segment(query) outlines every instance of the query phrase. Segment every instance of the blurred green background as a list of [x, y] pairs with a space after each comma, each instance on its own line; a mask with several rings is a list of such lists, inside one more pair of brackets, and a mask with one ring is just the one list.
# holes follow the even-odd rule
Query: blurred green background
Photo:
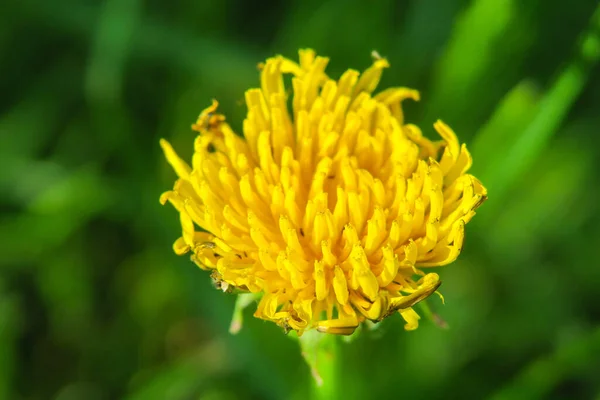
[[212, 98], [218, 98], [231, 124], [239, 129], [244, 113], [243, 90], [258, 84], [257, 63], [276, 52], [295, 58], [298, 47], [311, 47], [331, 58], [329, 73], [335, 77], [349, 67], [364, 69], [374, 48], [392, 62], [381, 84], [419, 88], [423, 101], [407, 105], [406, 117], [432, 136], [434, 119], [442, 118], [469, 144], [475, 158], [473, 172], [488, 186], [490, 198], [467, 229], [466, 247], [458, 263], [440, 269], [446, 306], [435, 300], [430, 304], [449, 324], [447, 331], [424, 319], [418, 331], [405, 333], [400, 316], [386, 320], [375, 333], [365, 333], [350, 345], [342, 343], [341, 398], [512, 399], [600, 399], [600, 180], [600, 74], [592, 67], [600, 54], [600, 16], [597, 1], [515, 0], [240, 1], [72, 0], [4, 0], [0, 22], [0, 399], [304, 399], [310, 395], [311, 377], [296, 342], [283, 335], [278, 327], [252, 318], [248, 309], [243, 330], [235, 337], [227, 333], [235, 298], [214, 291], [208, 275], [171, 251], [171, 243], [181, 234], [175, 210], [158, 205], [159, 194], [173, 185], [174, 175], [159, 151], [158, 138], [168, 138], [183, 157], [191, 154], [194, 135], [189, 126]]

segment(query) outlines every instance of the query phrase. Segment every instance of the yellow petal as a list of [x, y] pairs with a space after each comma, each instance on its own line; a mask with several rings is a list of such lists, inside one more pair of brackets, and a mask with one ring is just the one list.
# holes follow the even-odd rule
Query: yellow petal
[[182, 160], [176, 153], [170, 144], [170, 143], [163, 139], [160, 139], [160, 144], [167, 160], [174, 170], [179, 177], [185, 179], [189, 179], [189, 174], [191, 173], [191, 169], [189, 165]]
[[408, 308], [408, 309], [401, 310], [399, 311], [401, 315], [406, 322], [405, 327], [404, 325], [405, 330], [410, 331], [417, 329], [419, 325], [419, 321], [420, 317], [412, 308]]

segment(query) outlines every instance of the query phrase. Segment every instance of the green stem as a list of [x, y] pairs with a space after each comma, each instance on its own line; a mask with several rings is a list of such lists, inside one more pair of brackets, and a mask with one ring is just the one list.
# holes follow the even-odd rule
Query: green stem
[[320, 333], [316, 331], [307, 331], [300, 339], [302, 354], [308, 364], [313, 380], [313, 398], [318, 399], [337, 399], [339, 391], [338, 384], [339, 384], [338, 373], [339, 354], [338, 349], [339, 344], [336, 335]]

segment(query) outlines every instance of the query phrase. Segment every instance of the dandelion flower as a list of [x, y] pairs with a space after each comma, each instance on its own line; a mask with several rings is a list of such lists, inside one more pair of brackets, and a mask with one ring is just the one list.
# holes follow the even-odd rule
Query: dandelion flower
[[[468, 172], [473, 159], [451, 129], [439, 120], [433, 125], [442, 140], [432, 141], [423, 136], [418, 126], [405, 123], [401, 104], [405, 99], [419, 100], [419, 92], [398, 86], [375, 92], [384, 68], [390, 67], [386, 60], [376, 56], [372, 66], [362, 73], [349, 69], [336, 81], [324, 73], [329, 59], [318, 56], [311, 50], [300, 50], [298, 63], [277, 55], [261, 65], [260, 87], [246, 91], [247, 116], [243, 123], [243, 136], [236, 134], [217, 109], [217, 101], [201, 113], [193, 128], [197, 132], [191, 166], [181, 159], [165, 140], [160, 141], [166, 157], [178, 176], [173, 189], [161, 195], [161, 203], [170, 202], [179, 212], [183, 235], [173, 244], [176, 254], [192, 253], [192, 259], [201, 269], [209, 270], [220, 289], [252, 292], [260, 299], [254, 316], [301, 334], [309, 329], [336, 334], [350, 334], [364, 320], [377, 322], [398, 311], [405, 320], [407, 330], [417, 329], [419, 317], [412, 306], [436, 292], [441, 282], [437, 274], [425, 270], [453, 262], [463, 247], [464, 227], [487, 196], [485, 187]], [[284, 83], [284, 77], [291, 76], [291, 92]]]

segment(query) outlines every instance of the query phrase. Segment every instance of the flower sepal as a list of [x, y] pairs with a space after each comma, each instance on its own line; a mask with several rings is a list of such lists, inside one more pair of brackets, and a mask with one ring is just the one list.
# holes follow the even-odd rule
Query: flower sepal
[[229, 332], [234, 335], [238, 333], [241, 329], [243, 324], [243, 313], [246, 308], [260, 299], [261, 295], [260, 293], [241, 293], [237, 295], [231, 322], [230, 325]]

